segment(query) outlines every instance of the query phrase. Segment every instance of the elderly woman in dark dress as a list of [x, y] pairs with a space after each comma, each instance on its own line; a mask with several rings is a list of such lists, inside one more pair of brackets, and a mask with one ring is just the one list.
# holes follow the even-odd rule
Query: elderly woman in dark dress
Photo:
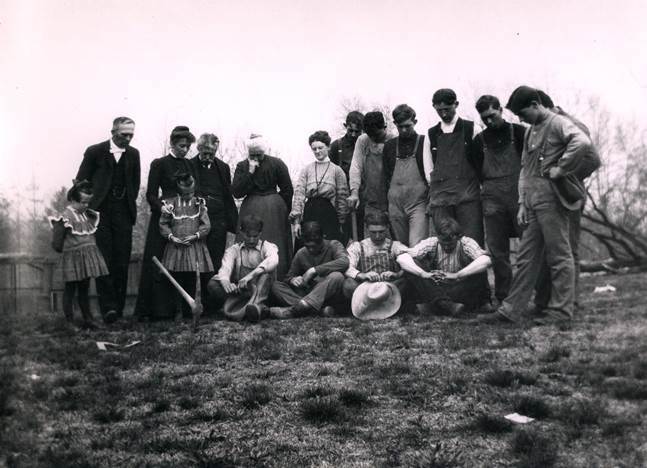
[[349, 194], [347, 180], [343, 169], [339, 166], [332, 163], [329, 157], [331, 139], [327, 131], [318, 131], [309, 136], [309, 144], [316, 160], [303, 168], [296, 183], [291, 212], [289, 217], [298, 239], [295, 246], [295, 251], [303, 245], [300, 238], [301, 224], [310, 221], [316, 221], [320, 224], [325, 239], [344, 242], [342, 230], [348, 210], [346, 199]]
[[279, 250], [279, 264], [277, 270], [277, 277], [282, 278], [288, 270], [292, 252], [288, 214], [292, 202], [293, 188], [287, 167], [281, 159], [266, 154], [268, 150], [266, 142], [262, 136], [252, 134], [247, 142], [248, 158], [238, 163], [234, 175], [232, 185], [232, 195], [237, 198], [244, 198], [239, 213], [239, 220], [250, 214], [256, 215], [263, 220], [263, 235], [264, 239], [276, 245]]
[[134, 314], [141, 319], [158, 319], [173, 318], [175, 310], [174, 303], [174, 289], [152, 262], [152, 256], [162, 258], [167, 241], [160, 233], [159, 222], [161, 216], [164, 199], [178, 195], [175, 177], [177, 173], [185, 173], [193, 175], [193, 167], [189, 160], [185, 158], [191, 146], [195, 142], [195, 138], [187, 126], [176, 126], [170, 134], [170, 151], [168, 155], [153, 160], [150, 166], [146, 196], [151, 212], [143, 258], [142, 269], [137, 300]]

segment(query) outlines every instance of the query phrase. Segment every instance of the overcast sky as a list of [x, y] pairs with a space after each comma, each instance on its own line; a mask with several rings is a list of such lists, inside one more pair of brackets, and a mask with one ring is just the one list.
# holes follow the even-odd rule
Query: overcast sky
[[516, 85], [529, 84], [547, 89], [557, 102], [569, 102], [574, 94], [600, 96], [603, 104], [623, 118], [647, 119], [647, 1], [494, 0], [490, 1], [282, 0], [215, 1], [113, 0], [0, 0], [0, 192], [5, 194], [29, 183], [33, 176], [47, 196], [54, 188], [71, 183], [86, 147], [108, 138], [112, 118], [127, 114], [138, 122], [133, 145], [141, 151], [144, 182], [151, 160], [162, 155], [163, 144], [174, 125], [186, 124], [197, 134], [214, 131], [225, 145], [254, 131], [263, 133], [290, 166], [297, 167], [312, 159], [306, 140], [314, 130], [326, 129], [338, 137], [341, 100], [358, 97], [368, 104], [381, 103], [393, 106], [406, 101], [419, 112], [419, 133], [436, 121], [430, 97], [438, 87], [453, 87], [458, 93], [462, 114], [476, 118], [472, 105], [479, 94], [492, 93], [505, 100]]

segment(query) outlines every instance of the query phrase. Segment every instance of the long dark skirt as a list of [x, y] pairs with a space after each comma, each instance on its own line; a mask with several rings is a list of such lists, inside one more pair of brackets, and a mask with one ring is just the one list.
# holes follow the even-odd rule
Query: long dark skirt
[[[239, 213], [239, 222], [237, 231], [240, 232], [240, 222], [246, 216], [252, 214], [257, 216], [263, 220], [263, 231], [260, 237], [278, 246], [279, 252], [279, 264], [277, 270], [277, 278], [282, 279], [289, 267], [292, 256], [292, 247], [290, 226], [288, 220], [288, 210], [285, 203], [278, 193], [273, 193], [266, 195], [248, 195], [242, 203]], [[237, 241], [242, 241], [240, 233], [237, 236]]]
[[[343, 243], [343, 236], [341, 232], [337, 214], [335, 209], [329, 199], [319, 197], [309, 198], [305, 204], [302, 220], [302, 229], [305, 222], [312, 221], [316, 221], [321, 225], [324, 238], [328, 240], [337, 240]], [[295, 240], [295, 252], [303, 246], [302, 237]]]
[[151, 319], [170, 319], [174, 317], [175, 309], [175, 289], [167, 279], [152, 262], [152, 257], [156, 256], [161, 262], [167, 240], [160, 235], [159, 225], [160, 213], [153, 212], [150, 217], [143, 257], [138, 294], [135, 309], [135, 315], [139, 317], [147, 317]]

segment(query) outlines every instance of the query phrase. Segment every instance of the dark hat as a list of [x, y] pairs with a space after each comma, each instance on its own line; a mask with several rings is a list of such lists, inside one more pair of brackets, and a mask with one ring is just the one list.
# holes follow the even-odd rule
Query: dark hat
[[456, 102], [457, 98], [456, 93], [451, 89], [447, 88], [443, 88], [437, 90], [433, 95], [432, 100], [432, 104], [434, 105], [443, 103], [448, 104], [452, 104]]
[[509, 99], [505, 107], [517, 115], [521, 109], [529, 106], [534, 101], [541, 104], [542, 102], [536, 89], [528, 86], [520, 86], [514, 90]]
[[183, 138], [187, 138], [191, 143], [195, 142], [195, 136], [190, 132], [189, 127], [185, 126], [177, 126], [171, 131], [170, 139], [171, 143]]
[[542, 105], [548, 108], [553, 108], [556, 106], [555, 105], [553, 101], [549, 95], [543, 91], [538, 89], [537, 92], [540, 98], [541, 102]]

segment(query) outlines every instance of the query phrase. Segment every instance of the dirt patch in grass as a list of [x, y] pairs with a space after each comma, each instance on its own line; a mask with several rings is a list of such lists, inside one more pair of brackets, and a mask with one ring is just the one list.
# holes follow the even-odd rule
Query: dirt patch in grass
[[[3, 314], [0, 323], [0, 466], [240, 466], [397, 467], [506, 466], [540, 467], [645, 466], [644, 434], [647, 429], [647, 326], [642, 297], [647, 285], [646, 275], [582, 279], [582, 310], [570, 328], [542, 327], [520, 329], [513, 326], [475, 325], [468, 321], [413, 312], [382, 321], [360, 322], [348, 316], [325, 320], [311, 317], [252, 325], [207, 319], [196, 334], [175, 323], [117, 324], [104, 330], [76, 332], [52, 314]], [[141, 340], [135, 348], [98, 351], [95, 341], [127, 342]], [[502, 417], [514, 411], [537, 418], [528, 427], [517, 427]], [[613, 297], [590, 295], [595, 286], [610, 283], [619, 288]]]

